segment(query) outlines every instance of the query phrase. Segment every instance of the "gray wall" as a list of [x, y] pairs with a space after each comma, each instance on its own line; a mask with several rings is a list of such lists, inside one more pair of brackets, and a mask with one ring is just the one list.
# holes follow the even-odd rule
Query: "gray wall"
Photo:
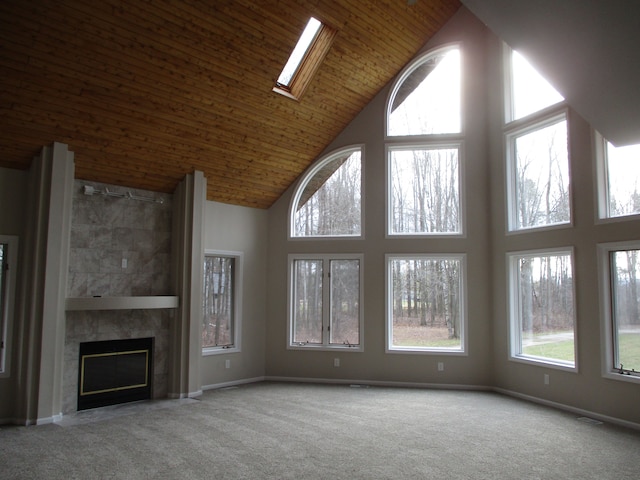
[[[493, 36], [489, 46], [492, 76], [489, 83], [492, 108], [489, 112], [492, 207], [491, 211], [494, 303], [492, 327], [494, 339], [493, 366], [496, 387], [525, 396], [530, 396], [552, 403], [558, 403], [640, 424], [640, 411], [637, 406], [640, 395], [640, 384], [602, 378], [602, 343], [596, 247], [598, 243], [636, 239], [640, 238], [640, 220], [626, 218], [607, 223], [597, 221], [595, 181], [595, 159], [591, 126], [573, 110], [569, 110], [570, 163], [572, 184], [573, 227], [520, 234], [506, 235], [505, 181], [501, 100], [501, 80], [499, 75], [500, 41]], [[508, 361], [508, 329], [506, 286], [506, 252], [568, 246], [574, 246], [576, 301], [577, 362], [578, 372], [572, 372]], [[549, 375], [549, 385], [544, 384], [544, 374]]]
[[[235, 353], [207, 355], [202, 357], [201, 372], [202, 385], [204, 389], [250, 379], [260, 378], [264, 377], [265, 345], [267, 265], [267, 227], [268, 215], [267, 211], [207, 201], [205, 209], [205, 249], [223, 251], [241, 252], [243, 256], [243, 273], [241, 333], [241, 351]], [[230, 368], [226, 368], [225, 361], [230, 360]]]
[[[489, 32], [471, 15], [465, 9], [427, 45], [426, 49], [452, 42], [462, 41], [464, 78], [463, 95], [465, 108], [463, 115], [466, 137], [464, 141], [466, 196], [466, 238], [385, 239], [385, 179], [386, 163], [384, 139], [384, 110], [389, 88], [384, 89], [341, 134], [326, 151], [353, 144], [364, 144], [364, 185], [365, 240], [287, 240], [287, 215], [293, 189], [289, 189], [270, 210], [269, 233], [269, 262], [267, 346], [267, 375], [278, 377], [311, 378], [345, 380], [482, 386], [492, 384], [492, 355], [490, 275], [489, 206], [488, 178], [489, 163], [486, 152], [485, 59], [484, 45]], [[467, 253], [468, 355], [460, 356], [413, 354], [385, 354], [385, 253]], [[340, 352], [286, 350], [287, 315], [287, 254], [294, 253], [332, 252], [355, 252], [364, 254], [364, 352]], [[444, 362], [444, 372], [437, 371], [437, 362]], [[340, 367], [333, 367], [335, 357], [340, 357]]]

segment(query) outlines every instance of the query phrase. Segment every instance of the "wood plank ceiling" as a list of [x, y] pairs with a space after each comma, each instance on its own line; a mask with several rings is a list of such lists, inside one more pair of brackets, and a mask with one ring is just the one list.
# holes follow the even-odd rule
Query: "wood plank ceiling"
[[[99, 0], [1, 0], [0, 11], [0, 166], [25, 170], [42, 146], [58, 140], [75, 152], [76, 178], [162, 192], [172, 192], [185, 174], [201, 169], [208, 180], [208, 200], [267, 209], [356, 115], [371, 100], [459, 8], [459, 0], [380, 0], [365, 2], [358, 0], [271, 0]], [[312, 15], [337, 30], [335, 41], [303, 97], [297, 101], [272, 92], [272, 87], [307, 21]]]

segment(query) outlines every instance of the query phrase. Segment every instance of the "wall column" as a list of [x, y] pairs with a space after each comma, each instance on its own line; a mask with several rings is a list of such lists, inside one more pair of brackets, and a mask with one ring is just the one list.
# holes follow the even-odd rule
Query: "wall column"
[[202, 395], [200, 376], [201, 353], [202, 292], [204, 251], [204, 229], [205, 219], [204, 214], [206, 198], [206, 180], [202, 172], [196, 171], [192, 174], [187, 174], [176, 190], [174, 204], [173, 250], [174, 254], [174, 280], [175, 290], [180, 299], [180, 304], [172, 328], [169, 378], [168, 383], [168, 393], [170, 398], [184, 398]]
[[42, 148], [40, 156], [34, 158], [30, 169], [25, 244], [22, 250], [23, 267], [18, 304], [18, 342], [21, 346], [16, 369], [18, 383], [16, 421], [23, 424], [50, 423], [61, 415], [65, 324], [65, 305], [68, 265], [74, 171], [75, 169], [73, 152], [68, 151], [67, 145], [57, 142]]

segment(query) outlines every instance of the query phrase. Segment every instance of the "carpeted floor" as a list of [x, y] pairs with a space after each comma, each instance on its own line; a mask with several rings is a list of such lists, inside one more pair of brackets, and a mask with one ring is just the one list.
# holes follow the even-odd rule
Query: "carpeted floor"
[[200, 400], [157, 405], [141, 404], [69, 416], [60, 424], [26, 427], [0, 426], [0, 475], [1, 479], [410, 479], [608, 479], [623, 480], [640, 478], [640, 432], [605, 424], [594, 424], [578, 420], [577, 416], [493, 393], [478, 392], [274, 383], [261, 383], [206, 392]]

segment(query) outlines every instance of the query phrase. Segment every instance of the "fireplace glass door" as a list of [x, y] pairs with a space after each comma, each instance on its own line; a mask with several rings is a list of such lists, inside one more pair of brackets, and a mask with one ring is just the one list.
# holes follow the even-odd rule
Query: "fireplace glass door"
[[147, 399], [151, 398], [152, 376], [153, 342], [152, 338], [117, 340], [80, 343], [78, 395], [78, 410]]

